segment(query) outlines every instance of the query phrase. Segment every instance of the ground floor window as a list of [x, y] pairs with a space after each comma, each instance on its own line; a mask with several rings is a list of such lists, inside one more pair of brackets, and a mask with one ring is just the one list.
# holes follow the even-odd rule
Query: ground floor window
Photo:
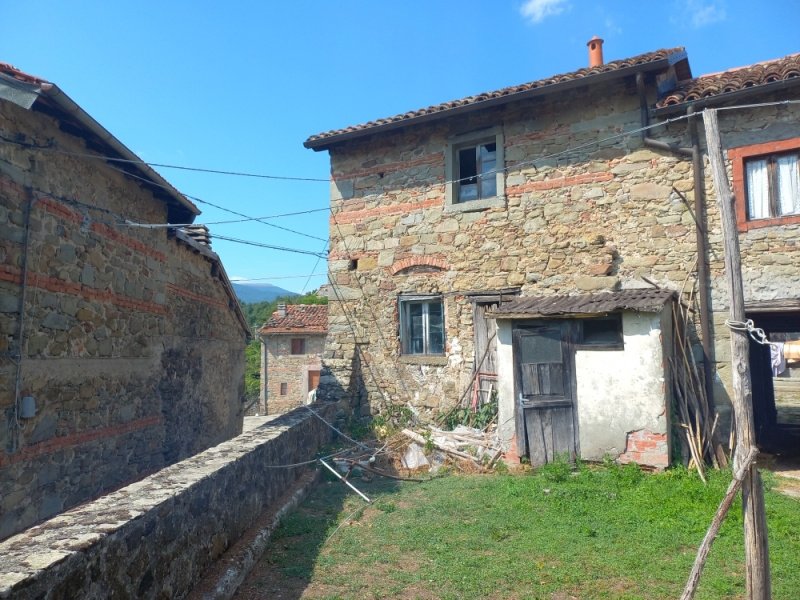
[[402, 353], [410, 355], [444, 355], [444, 308], [441, 296], [410, 296], [400, 298], [399, 302], [400, 324], [400, 337]]

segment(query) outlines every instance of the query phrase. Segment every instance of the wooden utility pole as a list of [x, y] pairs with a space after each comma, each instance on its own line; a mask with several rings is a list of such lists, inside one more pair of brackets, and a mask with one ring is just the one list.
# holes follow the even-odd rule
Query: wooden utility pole
[[[715, 188], [721, 211], [724, 248], [725, 267], [730, 299], [730, 321], [742, 323], [746, 320], [745, 314], [740, 251], [733, 195], [730, 189], [722, 153], [716, 109], [705, 109], [703, 113], [708, 154]], [[769, 600], [771, 596], [771, 585], [765, 508], [762, 482], [756, 466], [752, 463], [744, 475], [742, 483], [747, 599], [752, 600]], [[730, 328], [732, 359], [733, 404], [736, 428], [736, 445], [734, 455], [734, 473], [742, 466], [752, 448], [756, 447], [752, 397], [752, 388], [749, 364], [749, 331]]]

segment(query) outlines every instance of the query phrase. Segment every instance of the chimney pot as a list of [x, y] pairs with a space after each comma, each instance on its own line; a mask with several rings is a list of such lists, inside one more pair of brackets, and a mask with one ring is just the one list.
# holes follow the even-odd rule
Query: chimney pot
[[587, 44], [589, 51], [589, 67], [591, 68], [603, 65], [604, 63], [602, 45], [603, 47], [604, 40], [597, 36], [594, 36]]
[[281, 303], [277, 304], [277, 309], [276, 311], [280, 319], [281, 318], [285, 318], [286, 316], [286, 304], [284, 303]]

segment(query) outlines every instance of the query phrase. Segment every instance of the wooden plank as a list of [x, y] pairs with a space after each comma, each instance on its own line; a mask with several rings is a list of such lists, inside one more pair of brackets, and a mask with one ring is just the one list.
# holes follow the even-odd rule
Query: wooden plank
[[551, 395], [550, 364], [538, 364], [538, 376], [540, 391], [541, 395]]
[[563, 363], [552, 363], [550, 366], [550, 387], [552, 395], [565, 396], [564, 375], [564, 367]]
[[566, 407], [564, 408], [556, 408], [550, 409], [553, 421], [553, 439], [554, 457], [566, 455], [570, 460], [574, 460], [574, 439], [572, 423], [572, 407]]
[[530, 462], [532, 466], [540, 466], [547, 463], [547, 457], [545, 448], [544, 431], [543, 424], [541, 418], [541, 411], [534, 409], [524, 409], [524, 415], [526, 432], [528, 443], [528, 449]]
[[543, 432], [542, 436], [544, 443], [544, 449], [546, 458], [546, 462], [552, 462], [554, 457], [553, 436], [553, 426], [552, 417], [553, 411], [550, 409], [546, 409], [541, 412], [540, 416], [542, 424], [542, 428]]
[[[729, 185], [721, 145], [716, 109], [704, 109], [703, 114], [708, 155], [721, 214], [724, 249], [725, 270], [730, 302], [730, 321], [742, 322], [746, 319], [738, 232], [735, 211], [734, 198]], [[763, 490], [756, 467], [751, 465], [744, 476], [742, 486], [747, 596], [749, 600], [769, 600], [771, 596], [771, 581]], [[736, 447], [734, 455], [734, 470], [738, 470], [756, 444], [752, 402], [752, 391], [749, 362], [749, 338], [746, 331], [729, 330], [731, 334], [733, 399], [736, 430]]]

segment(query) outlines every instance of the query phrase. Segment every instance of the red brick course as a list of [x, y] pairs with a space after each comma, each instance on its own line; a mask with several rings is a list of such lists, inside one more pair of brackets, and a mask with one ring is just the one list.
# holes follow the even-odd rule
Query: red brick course
[[[64, 293], [79, 296], [87, 300], [110, 303], [125, 309], [162, 315], [167, 313], [166, 307], [157, 303], [143, 301], [109, 291], [88, 287], [81, 284], [54, 278], [38, 273], [27, 273], [27, 285], [56, 293]], [[0, 280], [18, 284], [22, 283], [22, 273], [20, 269], [9, 265], [0, 265]]]
[[155, 415], [121, 424], [77, 433], [50, 439], [24, 448], [18, 453], [9, 455], [0, 453], [0, 468], [20, 462], [25, 461], [66, 448], [73, 447], [99, 440], [115, 437], [143, 429], [160, 425], [164, 423], [163, 416]]
[[406, 214], [431, 208], [444, 206], [444, 197], [423, 200], [416, 202], [396, 204], [368, 209], [335, 213], [331, 215], [330, 222], [332, 227], [339, 225], [359, 222], [367, 218], [400, 214]]
[[445, 258], [442, 256], [426, 255], [428, 256], [414, 256], [402, 259], [397, 261], [391, 266], [390, 271], [394, 275], [403, 270], [413, 266], [428, 266], [435, 267], [442, 270], [448, 270], [449, 266]]
[[561, 177], [539, 181], [534, 181], [516, 186], [511, 186], [506, 188], [506, 192], [507, 196], [519, 196], [527, 192], [557, 189], [570, 186], [604, 182], [612, 180], [614, 175], [608, 172], [600, 172], [598, 173], [586, 173], [565, 177]]
[[634, 463], [646, 465], [661, 469], [669, 467], [669, 453], [668, 438], [666, 433], [656, 433], [646, 430], [638, 430], [627, 433], [626, 450], [619, 457], [619, 463]]

